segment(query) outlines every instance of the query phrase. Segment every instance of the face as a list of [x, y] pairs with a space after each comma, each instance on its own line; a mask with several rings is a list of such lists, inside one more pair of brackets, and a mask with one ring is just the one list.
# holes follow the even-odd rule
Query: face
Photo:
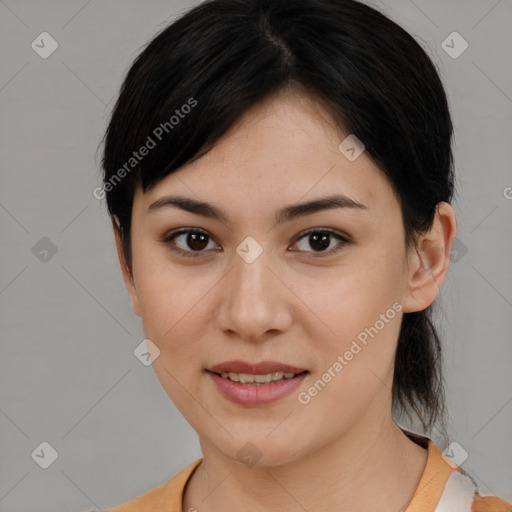
[[[417, 252], [406, 252], [400, 206], [389, 183], [364, 152], [352, 161], [337, 147], [349, 134], [337, 129], [321, 106], [308, 97], [290, 93], [277, 96], [246, 112], [233, 129], [205, 156], [165, 178], [144, 195], [139, 188], [134, 199], [132, 222], [133, 278], [124, 271], [134, 310], [142, 318], [145, 335], [157, 348], [153, 353], [153, 366], [166, 392], [200, 437], [202, 447], [236, 461], [248, 455], [267, 465], [281, 464], [319, 451], [352, 432], [389, 420], [394, 354], [403, 312], [424, 309], [435, 297], [435, 291], [413, 289], [414, 282], [425, 282], [425, 266]], [[210, 204], [211, 208], [194, 208], [171, 201], [171, 196]], [[255, 374], [284, 379], [270, 383], [246, 383]], [[303, 209], [289, 207], [319, 201], [334, 195], [341, 197]]]

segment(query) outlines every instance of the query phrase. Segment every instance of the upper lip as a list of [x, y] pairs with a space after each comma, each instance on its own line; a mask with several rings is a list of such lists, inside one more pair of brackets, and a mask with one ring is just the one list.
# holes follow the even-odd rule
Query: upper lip
[[232, 360], [217, 364], [209, 368], [208, 370], [214, 373], [220, 373], [227, 372], [260, 375], [276, 372], [291, 373], [297, 374], [306, 371], [305, 369], [289, 365], [274, 361], [264, 361], [257, 363], [251, 363], [240, 360]]

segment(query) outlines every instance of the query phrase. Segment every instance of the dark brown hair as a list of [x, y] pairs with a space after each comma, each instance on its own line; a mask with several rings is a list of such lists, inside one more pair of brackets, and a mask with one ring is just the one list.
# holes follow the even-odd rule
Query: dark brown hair
[[[393, 21], [375, 9], [354, 0], [208, 0], [191, 9], [160, 31], [139, 54], [127, 73], [106, 132], [103, 159], [103, 191], [110, 215], [118, 218], [126, 260], [131, 269], [130, 225], [134, 192], [139, 183], [145, 192], [171, 173], [205, 154], [240, 117], [248, 108], [286, 88], [300, 89], [323, 104], [341, 128], [356, 135], [364, 144], [368, 155], [388, 179], [400, 202], [407, 248], [416, 243], [417, 236], [431, 228], [439, 201], [450, 202], [453, 194], [452, 125], [446, 96], [439, 76], [431, 60], [415, 39]], [[426, 431], [443, 417], [444, 405], [440, 340], [431, 319], [431, 306], [424, 311], [404, 314], [396, 354], [392, 395], [395, 413], [416, 414]], [[145, 156], [135, 159], [133, 152], [151, 145]]]

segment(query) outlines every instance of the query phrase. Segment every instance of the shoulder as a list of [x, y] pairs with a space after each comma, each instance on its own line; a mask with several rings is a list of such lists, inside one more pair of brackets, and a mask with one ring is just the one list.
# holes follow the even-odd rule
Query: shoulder
[[153, 512], [156, 510], [164, 510], [167, 512], [180, 512], [181, 510], [183, 491], [188, 480], [194, 471], [202, 461], [202, 459], [198, 459], [173, 477], [166, 483], [128, 502], [111, 509], [108, 509], [103, 512]]
[[512, 512], [512, 506], [508, 503], [496, 496], [481, 496], [475, 481], [468, 473], [440, 454], [444, 461], [451, 467], [451, 472], [443, 488], [443, 491], [436, 510], [458, 510], [470, 512]]
[[472, 505], [471, 512], [512, 512], [512, 505], [497, 497], [493, 496], [481, 496], [477, 493], [473, 501]]
[[512, 512], [512, 506], [508, 503], [496, 496], [481, 496], [475, 482], [472, 477], [460, 468], [455, 468], [447, 481], [437, 507], [435, 511], [452, 510], [458, 510], [470, 512]]
[[432, 440], [409, 433], [409, 437], [428, 450], [427, 462], [418, 486], [406, 512], [423, 512], [427, 511], [438, 512], [512, 512], [512, 506], [496, 496], [481, 496], [475, 481], [467, 472], [454, 463], [448, 452], [441, 452]]

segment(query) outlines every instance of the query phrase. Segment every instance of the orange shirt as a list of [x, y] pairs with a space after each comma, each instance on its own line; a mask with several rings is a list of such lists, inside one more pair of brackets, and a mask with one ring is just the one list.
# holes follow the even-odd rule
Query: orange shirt
[[[447, 463], [438, 447], [430, 439], [422, 438], [427, 446], [428, 453], [426, 465], [418, 486], [408, 507], [405, 512], [512, 512], [512, 506], [499, 498], [490, 496], [482, 497], [478, 494], [473, 480], [466, 475], [462, 469], [453, 467]], [[184, 488], [195, 469], [199, 466], [203, 459], [197, 460], [184, 469], [165, 484], [148, 492], [129, 502], [104, 512], [182, 512], [182, 501]]]

